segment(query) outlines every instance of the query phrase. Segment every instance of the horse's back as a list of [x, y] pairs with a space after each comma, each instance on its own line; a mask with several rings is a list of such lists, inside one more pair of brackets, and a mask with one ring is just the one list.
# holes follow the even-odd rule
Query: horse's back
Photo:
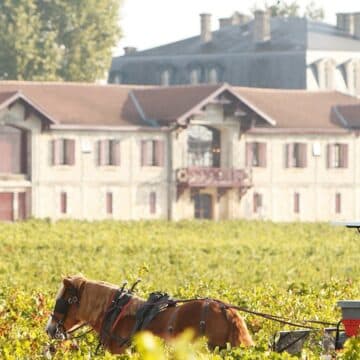
[[244, 321], [234, 310], [225, 308], [221, 303], [211, 300], [194, 300], [177, 306], [169, 307], [165, 310], [161, 312], [152, 320], [147, 329], [160, 337], [167, 339], [177, 336], [184, 331], [189, 328], [193, 330], [196, 337], [203, 336], [207, 336], [210, 347], [225, 347], [228, 342], [233, 346], [237, 346], [241, 344], [248, 346], [253, 344], [251, 337]]

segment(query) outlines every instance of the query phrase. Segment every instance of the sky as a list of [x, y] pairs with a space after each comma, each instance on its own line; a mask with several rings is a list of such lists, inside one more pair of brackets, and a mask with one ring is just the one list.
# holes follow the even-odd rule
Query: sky
[[[218, 29], [218, 19], [222, 17], [229, 17], [233, 12], [237, 11], [249, 14], [249, 9], [253, 7], [256, 2], [259, 7], [263, 4], [263, 0], [123, 0], [120, 22], [122, 29], [123, 37], [114, 51], [114, 55], [122, 55], [124, 46], [133, 46], [141, 50], [164, 44], [189, 37], [198, 35], [200, 31], [200, 13], [212, 13], [212, 30]], [[324, 8], [326, 22], [336, 24], [336, 12], [353, 12], [360, 11], [360, 0], [316, 0], [316, 4]], [[304, 8], [310, 0], [297, 0]], [[268, 3], [273, 3], [273, 0], [268, 0]]]

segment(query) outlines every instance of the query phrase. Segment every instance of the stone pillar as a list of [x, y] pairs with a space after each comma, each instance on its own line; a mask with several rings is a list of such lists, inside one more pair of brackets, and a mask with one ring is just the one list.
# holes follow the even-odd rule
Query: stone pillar
[[264, 42], [270, 40], [271, 36], [270, 21], [270, 16], [268, 12], [261, 10], [257, 10], [256, 9], [255, 14], [253, 33], [253, 37], [255, 42], [258, 43]]
[[200, 20], [201, 30], [201, 39], [203, 43], [207, 43], [211, 42], [212, 38], [211, 25], [211, 14], [207, 14], [203, 13], [204, 14], [200, 14], [201, 22]]

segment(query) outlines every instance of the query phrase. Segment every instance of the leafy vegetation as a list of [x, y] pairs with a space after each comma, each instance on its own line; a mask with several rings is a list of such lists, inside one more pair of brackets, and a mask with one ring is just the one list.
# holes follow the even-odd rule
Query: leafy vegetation
[[36, 80], [95, 81], [103, 78], [110, 65], [112, 49], [120, 38], [119, 17], [120, 0], [0, 0], [0, 79], [11, 80]]
[[[159, 290], [165, 291], [178, 298], [201, 297], [213, 297], [258, 311], [283, 316], [298, 321], [309, 319], [336, 322], [342, 317], [335, 303], [341, 299], [360, 299], [360, 264], [358, 257], [360, 246], [360, 236], [354, 231], [323, 224], [276, 224], [264, 222], [250, 222], [232, 221], [216, 223], [212, 222], [89, 222], [70, 221], [54, 223], [34, 220], [15, 224], [0, 224], [0, 358], [9, 359], [76, 359], [91, 358], [114, 359], [110, 354], [102, 352], [96, 356], [97, 337], [92, 333], [77, 342], [50, 342], [44, 330], [62, 275], [81, 273], [88, 277], [120, 284], [125, 278], [131, 282], [140, 277], [144, 280], [138, 288], [139, 295], [146, 297], [149, 292]], [[135, 341], [135, 348], [120, 358], [131, 359], [251, 359], [291, 359], [290, 355], [270, 352], [268, 344], [276, 331], [287, 329], [284, 325], [242, 313], [257, 344], [254, 349], [247, 350], [240, 348], [209, 352], [203, 341], [189, 344], [187, 340], [192, 334], [186, 334], [172, 344], [166, 345], [149, 334], [142, 334]], [[313, 334], [306, 343], [302, 356], [310, 359], [321, 357], [320, 334]], [[360, 341], [355, 339], [348, 343], [345, 351], [340, 354], [342, 359], [355, 359], [359, 351]]]

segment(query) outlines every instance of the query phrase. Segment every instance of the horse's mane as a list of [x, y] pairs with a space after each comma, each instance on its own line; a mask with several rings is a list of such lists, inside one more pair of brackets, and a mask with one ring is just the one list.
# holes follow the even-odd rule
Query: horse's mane
[[[105, 313], [110, 302], [119, 286], [107, 282], [101, 281], [88, 280], [82, 275], [75, 275], [68, 278], [77, 289], [82, 288], [81, 305], [82, 311], [88, 317], [90, 316], [95, 323], [99, 315]], [[139, 308], [145, 303], [145, 300], [133, 294], [128, 306], [124, 307], [124, 311], [123, 316], [134, 316]]]

